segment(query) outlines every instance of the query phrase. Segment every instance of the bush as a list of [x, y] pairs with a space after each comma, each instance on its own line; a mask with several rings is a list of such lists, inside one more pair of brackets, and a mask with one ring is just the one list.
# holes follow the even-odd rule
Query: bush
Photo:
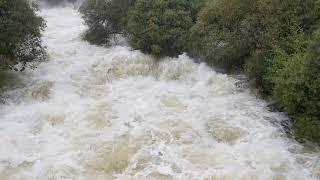
[[306, 138], [319, 143], [320, 119], [320, 97], [320, 32], [315, 30], [320, 28], [320, 0], [314, 0], [138, 0], [134, 1], [126, 0], [86, 0], [81, 9], [85, 21], [90, 28], [85, 34], [85, 39], [96, 44], [108, 44], [111, 36], [115, 34], [126, 34], [133, 48], [141, 50], [146, 53], [150, 53], [156, 57], [169, 56], [175, 56], [185, 51], [192, 55], [204, 59], [208, 64], [229, 70], [238, 69], [244, 70], [251, 80], [261, 89], [264, 95], [271, 95], [279, 106], [294, 118], [294, 128], [299, 138]]
[[[317, 9], [315, 0], [267, 0], [210, 0], [200, 13], [196, 24], [192, 29], [191, 37], [193, 53], [204, 57], [208, 63], [230, 69], [237, 67], [243, 68], [247, 62], [250, 67], [261, 64], [265, 64], [265, 60], [272, 56], [272, 47], [284, 38], [300, 33], [300, 31], [304, 28], [309, 30], [315, 20], [320, 18], [316, 15]], [[254, 68], [248, 68], [248, 74], [257, 79], [262, 79], [264, 74], [259, 74], [261, 71]]]
[[316, 118], [320, 121], [320, 69], [320, 30], [317, 30], [312, 37], [312, 40], [307, 51], [307, 55], [306, 56], [307, 60], [305, 64], [305, 74], [304, 74], [307, 91], [305, 94], [306, 94], [307, 98], [305, 103], [303, 104], [308, 107], [307, 108], [307, 114]]
[[307, 39], [303, 36], [288, 40], [286, 46], [281, 48], [277, 47], [275, 57], [271, 61], [271, 65], [269, 69], [267, 78], [273, 83], [273, 98], [281, 105], [283, 109], [294, 117], [294, 128], [299, 138], [306, 138], [316, 142], [320, 142], [319, 130], [320, 130], [320, 83], [320, 31], [314, 33], [311, 38]]
[[320, 141], [318, 130], [320, 130], [320, 110], [320, 100], [319, 96], [320, 86], [320, 38], [319, 31], [310, 37], [315, 30], [320, 28], [320, 0], [210, 0], [200, 12], [196, 23], [191, 30], [191, 47], [192, 53], [205, 59], [208, 64], [222, 67], [228, 70], [243, 68], [248, 75], [262, 91], [266, 95], [272, 95], [274, 99], [280, 107], [294, 118], [294, 128], [300, 138], [306, 138], [318, 142]]
[[191, 34], [191, 50], [193, 54], [204, 57], [209, 64], [229, 69], [235, 66], [240, 66], [243, 64], [242, 59], [249, 55], [250, 45], [248, 37], [242, 35], [240, 30], [241, 22], [241, 18], [252, 9], [253, 3], [246, 0], [233, 0], [229, 1], [219, 0], [214, 1], [208, 1], [206, 5], [200, 13], [196, 24], [192, 27]]
[[80, 8], [80, 12], [83, 14], [83, 18], [88, 26], [89, 28], [84, 34], [84, 39], [94, 44], [103, 45], [108, 45], [112, 36], [119, 34], [126, 34], [128, 13], [135, 0], [86, 0]]
[[174, 56], [188, 50], [189, 34], [189, 30], [196, 20], [197, 14], [204, 5], [207, 0], [154, 0], [97, 0], [86, 0], [83, 4], [80, 9], [84, 19], [89, 28], [84, 34], [84, 39], [94, 44], [103, 45], [108, 45], [112, 36], [120, 34], [124, 35], [129, 38], [131, 45], [136, 49], [142, 50], [143, 52], [150, 53], [157, 57], [164, 56]]
[[[41, 31], [45, 28], [45, 23], [43, 19], [35, 14], [35, 8], [30, 7], [29, 3], [25, 0], [0, 0], [0, 65], [1, 69], [7, 69], [24, 70], [26, 66], [32, 62], [41, 61], [45, 59], [46, 55], [45, 50], [41, 43]], [[22, 64], [20, 69], [15, 68], [16, 64]]]
[[194, 5], [191, 1], [181, 0], [137, 0], [133, 9], [130, 15], [128, 26], [132, 47], [151, 54], [157, 57], [164, 56], [174, 56], [179, 54], [186, 50], [189, 39], [189, 30], [193, 24], [193, 19], [192, 14], [195, 10], [192, 9]]
[[298, 140], [303, 141], [307, 140], [320, 144], [320, 123], [319, 119], [315, 119], [308, 117], [299, 117], [301, 118], [296, 118], [293, 127], [293, 129]]

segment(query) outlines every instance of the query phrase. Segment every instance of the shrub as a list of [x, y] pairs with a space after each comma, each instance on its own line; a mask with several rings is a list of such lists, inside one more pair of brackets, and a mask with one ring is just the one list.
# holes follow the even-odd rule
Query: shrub
[[200, 12], [196, 23], [191, 30], [191, 46], [192, 53], [204, 58], [208, 64], [222, 67], [228, 70], [236, 68], [243, 68], [248, 75], [262, 91], [265, 95], [272, 95], [274, 99], [280, 107], [294, 118], [294, 128], [300, 138], [306, 138], [318, 142], [320, 141], [319, 134], [320, 100], [319, 96], [320, 86], [320, 33], [316, 32], [311, 38], [310, 36], [315, 30], [320, 28], [320, 0], [315, 0], [208, 0], [207, 4]]
[[269, 69], [267, 78], [273, 83], [273, 97], [283, 108], [283, 109], [294, 117], [294, 128], [299, 138], [306, 138], [320, 143], [319, 133], [316, 132], [320, 129], [320, 82], [320, 31], [316, 31], [312, 37], [307, 39], [303, 36], [298, 36], [297, 38], [291, 39], [286, 41], [286, 45], [281, 48], [277, 47], [275, 57], [271, 60], [271, 64]]
[[194, 12], [192, 8], [193, 4], [189, 1], [183, 0], [137, 0], [133, 9], [130, 15], [128, 26], [132, 47], [151, 54], [157, 57], [164, 56], [174, 56], [179, 54], [186, 50], [189, 39], [189, 29], [192, 27], [193, 23], [192, 13]]
[[[193, 53], [205, 57], [208, 63], [230, 69], [237, 67], [241, 68], [247, 63], [252, 67], [261, 64], [265, 64], [264, 61], [272, 56], [272, 47], [284, 38], [300, 33], [301, 30], [308, 29], [313, 26], [314, 19], [320, 19], [317, 15], [316, 0], [309, 0], [307, 1], [301, 0], [231, 0], [227, 1], [223, 0], [209, 0], [207, 4], [200, 13], [196, 24], [192, 29], [191, 36]], [[258, 72], [264, 72], [253, 68], [247, 68], [249, 75], [253, 75], [255, 79], [263, 79], [263, 75]]]
[[320, 122], [320, 69], [320, 30], [317, 30], [312, 37], [312, 40], [307, 51], [307, 56], [306, 54], [307, 60], [305, 66], [305, 72], [304, 77], [306, 77], [306, 82], [305, 80], [307, 90], [306, 94], [307, 98], [305, 103], [303, 104], [308, 107], [307, 108], [307, 114], [311, 116], [316, 117]]
[[296, 118], [293, 127], [293, 129], [298, 140], [302, 141], [307, 140], [320, 144], [320, 123], [319, 119], [316, 119], [308, 117], [299, 117], [301, 118]]

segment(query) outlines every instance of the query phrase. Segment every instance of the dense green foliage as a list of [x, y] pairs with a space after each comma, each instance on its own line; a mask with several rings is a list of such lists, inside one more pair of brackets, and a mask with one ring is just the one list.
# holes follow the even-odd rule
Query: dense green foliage
[[130, 9], [134, 1], [132, 0], [86, 0], [81, 7], [80, 11], [83, 15], [83, 19], [84, 19], [89, 28], [84, 35], [84, 39], [85, 39], [92, 43], [102, 45], [102, 44], [109, 45], [110, 39], [113, 35], [122, 34], [126, 34], [127, 21], [127, 17]]
[[178, 0], [137, 0], [121, 8], [125, 11], [116, 11], [115, 0], [106, 1], [102, 0], [94, 1], [97, 4], [91, 5], [93, 0], [87, 0], [86, 10], [82, 11], [89, 28], [85, 38], [94, 43], [103, 44], [108, 42], [112, 33], [125, 32], [133, 48], [149, 53], [157, 57], [168, 56], [174, 56], [184, 52], [203, 60], [211, 65], [221, 67], [227, 70], [243, 70], [260, 90], [263, 95], [272, 96], [278, 106], [294, 118], [294, 130], [299, 138], [305, 138], [320, 143], [320, 95], [319, 91], [320, 77], [320, 34], [320, 0]]
[[[45, 59], [46, 55], [44, 48], [41, 43], [41, 32], [45, 26], [44, 20], [40, 17], [35, 14], [35, 9], [31, 7], [27, 0], [0, 0], [0, 65], [1, 69], [8, 69], [23, 70], [29, 63], [37, 61], [41, 61]], [[14, 65], [21, 64], [21, 68], [17, 69]]]
[[[210, 0], [200, 14], [197, 22], [192, 31], [192, 46], [195, 53], [205, 56], [209, 63], [227, 68], [231, 68], [235, 66], [241, 66], [247, 62], [249, 66], [248, 71], [255, 71], [249, 67], [263, 64], [264, 58], [269, 56], [273, 45], [283, 38], [300, 32], [303, 21], [308, 21], [311, 19], [304, 14], [311, 11], [311, 5], [306, 5], [308, 2], [303, 0], [231, 0]], [[299, 7], [307, 6], [306, 9]], [[256, 76], [258, 73], [251, 72]]]
[[187, 50], [189, 38], [189, 31], [196, 20], [197, 14], [206, 1], [204, 0], [135, 0], [86, 0], [80, 10], [86, 23], [89, 28], [84, 34], [84, 38], [90, 42], [96, 44], [108, 44], [112, 36], [118, 34], [126, 34], [133, 48], [141, 50], [145, 52], [150, 53], [157, 57], [165, 55], [173, 56], [181, 53]]
[[255, 84], [260, 88], [262, 93], [266, 95], [271, 95], [280, 107], [294, 118], [294, 129], [299, 138], [305, 138], [320, 143], [320, 104], [319, 83], [320, 73], [319, 58], [320, 54], [319, 50], [320, 46], [319, 32], [314, 32], [319, 29], [320, 11], [320, 0], [315, 0], [209, 0], [206, 5], [199, 14], [197, 22], [193, 27], [191, 31], [191, 49], [193, 54], [204, 57], [209, 64], [229, 69], [239, 68], [244, 70]]
[[287, 41], [286, 50], [282, 49], [278, 47], [275, 56], [270, 63], [271, 64], [269, 68], [267, 77], [273, 83], [273, 97], [283, 107], [285, 111], [291, 114], [295, 117], [295, 122], [294, 127], [299, 137], [306, 137], [316, 142], [320, 143], [320, 94], [320, 31], [317, 31], [307, 40], [300, 37], [292, 39]]
[[196, 5], [191, 2], [193, 1], [181, 0], [137, 0], [133, 10], [130, 15], [129, 24], [129, 30], [131, 37], [131, 43], [134, 48], [140, 49], [157, 57], [165, 55], [173, 56], [181, 53], [186, 50], [186, 45], [189, 41], [189, 31], [193, 24], [193, 19], [192, 15], [196, 11], [192, 8]]

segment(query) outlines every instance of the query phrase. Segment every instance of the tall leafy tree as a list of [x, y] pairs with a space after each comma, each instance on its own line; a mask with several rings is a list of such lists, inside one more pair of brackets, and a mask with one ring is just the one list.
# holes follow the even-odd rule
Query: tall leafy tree
[[[273, 46], [284, 38], [299, 33], [305, 29], [310, 29], [311, 25], [320, 17], [316, 14], [319, 12], [319, 1], [315, 0], [224, 0], [208, 0], [207, 4], [200, 14], [197, 22], [192, 31], [192, 45], [194, 53], [203, 55], [209, 63], [222, 66], [226, 68], [241, 67], [248, 62], [249, 66], [247, 70], [251, 72], [251, 66], [260, 65], [264, 64], [262, 57], [272, 55], [271, 51]], [[259, 75], [254, 72], [251, 73], [254, 75]]]
[[[0, 67], [3, 69], [7, 69], [24, 70], [26, 66], [32, 62], [43, 61], [46, 57], [45, 49], [42, 45], [41, 40], [41, 32], [45, 27], [45, 21], [41, 17], [37, 16], [35, 12], [35, 8], [31, 6], [29, 2], [25, 0], [0, 0]], [[15, 68], [16, 64], [22, 64], [20, 69]]]
[[157, 57], [164, 56], [174, 56], [186, 50], [186, 45], [189, 41], [189, 31], [193, 24], [193, 19], [192, 15], [194, 11], [192, 2], [188, 0], [137, 0], [133, 9], [130, 14], [128, 26], [132, 46], [135, 48], [151, 54]]
[[285, 48], [278, 46], [275, 49], [275, 55], [272, 60], [270, 60], [271, 65], [268, 69], [268, 77], [273, 84], [274, 87], [272, 93], [273, 97], [285, 111], [291, 114], [294, 118], [294, 130], [296, 131], [299, 138], [305, 138], [320, 143], [320, 84], [320, 30], [314, 32], [311, 37], [305, 37], [305, 35], [300, 35], [287, 40]]
[[81, 7], [80, 11], [83, 15], [83, 19], [88, 26], [88, 30], [84, 34], [84, 39], [92, 43], [100, 45], [104, 44], [105, 45], [109, 45], [110, 39], [113, 35], [122, 34], [126, 34], [127, 22], [129, 10], [133, 4], [135, 0], [86, 0]]

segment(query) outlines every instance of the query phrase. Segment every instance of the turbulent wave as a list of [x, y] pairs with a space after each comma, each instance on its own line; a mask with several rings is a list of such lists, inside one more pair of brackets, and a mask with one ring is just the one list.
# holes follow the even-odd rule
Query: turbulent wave
[[177, 58], [167, 58], [160, 62], [155, 62], [152, 57], [124, 46], [117, 46], [108, 49], [91, 45], [81, 40], [81, 33], [86, 29], [77, 11], [69, 7], [42, 10], [41, 14], [47, 21], [48, 27], [44, 34], [43, 39], [47, 46], [51, 59], [34, 71], [27, 71], [20, 78], [24, 85], [9, 92], [6, 104], [1, 105], [0, 124], [0, 179], [154, 179], [280, 179], [320, 179], [320, 153], [315, 148], [304, 146], [288, 138], [278, 125], [286, 117], [279, 113], [270, 112], [266, 102], [258, 99], [244, 87], [240, 89], [238, 79], [215, 72], [204, 64], [198, 64], [184, 54]]

